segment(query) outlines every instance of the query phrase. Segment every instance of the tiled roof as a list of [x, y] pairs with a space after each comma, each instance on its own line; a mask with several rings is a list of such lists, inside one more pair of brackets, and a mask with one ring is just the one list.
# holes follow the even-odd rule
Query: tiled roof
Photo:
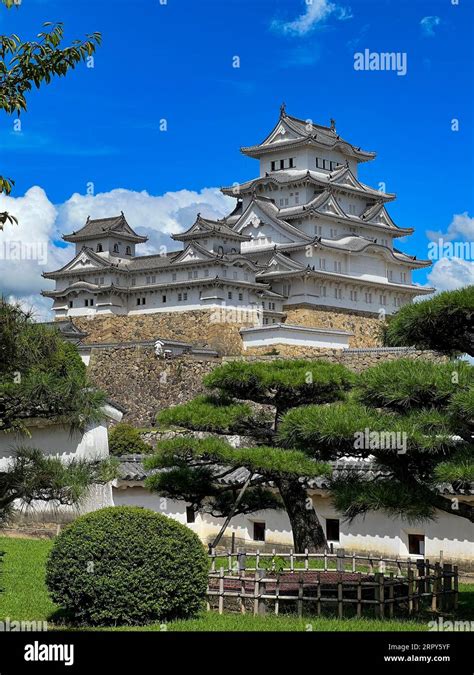
[[[352, 472], [359, 477], [362, 473], [366, 479], [373, 479], [384, 475], [382, 470], [378, 469], [371, 459], [344, 458], [332, 463], [333, 472], [332, 477], [337, 478]], [[118, 474], [119, 480], [140, 482], [144, 481], [147, 476], [161, 470], [146, 471], [143, 466], [143, 455], [125, 455], [118, 458], [119, 462]], [[239, 485], [243, 484], [249, 475], [249, 469], [240, 467], [219, 479], [220, 483], [228, 485], [234, 484]], [[329, 490], [330, 480], [326, 475], [309, 479], [300, 478], [300, 481], [305, 484], [307, 488]], [[443, 494], [458, 494], [451, 484], [443, 483], [438, 485], [439, 492]], [[474, 484], [473, 482], [466, 494], [474, 494]]]
[[64, 235], [63, 239], [71, 242], [95, 238], [109, 234], [118, 234], [126, 239], [138, 242], [144, 242], [148, 238], [139, 235], [131, 228], [122, 211], [121, 215], [98, 219], [87, 219], [86, 223], [83, 227], [69, 235]]

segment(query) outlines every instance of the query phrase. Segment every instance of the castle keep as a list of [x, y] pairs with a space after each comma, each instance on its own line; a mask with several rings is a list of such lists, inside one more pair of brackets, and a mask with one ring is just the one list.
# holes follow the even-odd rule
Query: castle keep
[[124, 214], [102, 219], [88, 219], [82, 228], [62, 238], [76, 245], [75, 258], [58, 271], [44, 273], [44, 277], [56, 280], [56, 288], [42, 293], [52, 299], [57, 320], [70, 318], [95, 341], [165, 338], [184, 339], [231, 354], [277, 346], [303, 350], [319, 348], [371, 347], [377, 344], [379, 320], [420, 295], [434, 290], [412, 283], [412, 271], [431, 264], [397, 250], [395, 239], [412, 234], [413, 229], [396, 226], [386, 207], [396, 197], [367, 186], [358, 179], [358, 164], [375, 159], [375, 153], [362, 150], [339, 136], [333, 120], [328, 128], [288, 115], [283, 105], [276, 126], [260, 144], [242, 148], [244, 155], [259, 160], [259, 176], [244, 183], [222, 188], [223, 193], [236, 199], [234, 211], [219, 221], [198, 216], [187, 231], [172, 236], [182, 247], [162, 255], [138, 255], [135, 248], [147, 240], [130, 226]]

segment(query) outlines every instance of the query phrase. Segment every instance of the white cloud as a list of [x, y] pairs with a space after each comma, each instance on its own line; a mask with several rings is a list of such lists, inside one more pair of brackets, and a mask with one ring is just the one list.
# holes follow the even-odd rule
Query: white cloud
[[305, 12], [292, 21], [285, 22], [280, 20], [275, 20], [271, 23], [273, 29], [286, 34], [302, 36], [309, 33], [331, 16], [339, 20], [347, 20], [353, 17], [350, 8], [345, 8], [337, 5], [329, 0], [313, 0], [310, 2], [305, 2], [306, 8]]
[[474, 284], [474, 262], [472, 262], [458, 258], [442, 258], [436, 262], [428, 275], [429, 284], [435, 287], [437, 291], [452, 290], [465, 286]]
[[163, 245], [173, 249], [179, 249], [181, 244], [170, 239], [170, 234], [190, 227], [199, 211], [203, 216], [220, 218], [230, 212], [236, 201], [223, 195], [218, 188], [204, 188], [200, 192], [185, 190], [158, 195], [121, 189], [95, 195], [82, 195], [75, 193], [64, 203], [54, 206], [42, 188], [36, 186], [29, 189], [23, 197], [10, 197], [0, 194], [0, 211], [7, 211], [18, 218], [18, 225], [7, 224], [0, 234], [0, 293], [9, 299], [18, 301], [27, 309], [33, 308], [39, 321], [52, 319], [51, 300], [40, 296], [40, 290], [54, 287], [54, 282], [41, 278], [42, 271], [58, 269], [73, 257], [74, 247], [57, 245], [62, 234], [81, 228], [89, 214], [93, 219], [117, 214], [123, 211], [130, 225], [150, 238], [147, 243], [140, 246], [137, 252], [141, 254], [154, 253]]
[[442, 239], [446, 241], [452, 241], [456, 239], [474, 240], [474, 217], [469, 216], [468, 211], [461, 214], [455, 214], [446, 232], [438, 231], [427, 231], [428, 238], [433, 241], [438, 239]]
[[433, 243], [429, 245], [430, 257], [436, 261], [427, 277], [430, 284], [436, 287], [437, 291], [452, 290], [467, 285], [474, 284], [474, 261], [472, 257], [472, 251], [474, 247], [474, 218], [469, 216], [468, 212], [454, 215], [446, 231], [438, 230], [431, 230], [426, 232], [428, 239]]
[[426, 37], [435, 37], [435, 28], [440, 25], [441, 21], [440, 17], [436, 16], [426, 16], [420, 21], [420, 25], [422, 30], [423, 35]]

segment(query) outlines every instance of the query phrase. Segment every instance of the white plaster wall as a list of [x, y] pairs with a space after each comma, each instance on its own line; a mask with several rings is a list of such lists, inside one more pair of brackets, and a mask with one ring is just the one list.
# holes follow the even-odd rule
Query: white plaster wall
[[[357, 518], [351, 523], [344, 522], [340, 515], [335, 510], [330, 498], [317, 495], [313, 495], [312, 499], [318, 516], [325, 529], [327, 517], [340, 519], [340, 542], [334, 542], [336, 548], [341, 547], [349, 551], [383, 554], [387, 556], [409, 557], [408, 548], [408, 533], [424, 534], [426, 545], [425, 558], [438, 559], [441, 551], [446, 559], [464, 560], [470, 562], [474, 561], [474, 526], [465, 519], [438, 512], [436, 521], [431, 521], [415, 526], [400, 518], [391, 519], [381, 513], [370, 513], [364, 518]], [[283, 511], [266, 510], [247, 516], [240, 516], [233, 518], [224, 535], [229, 538], [234, 531], [237, 538], [250, 543], [259, 544], [253, 541], [253, 521], [262, 521], [266, 523], [266, 543], [291, 547], [293, 543], [291, 529], [287, 514]], [[161, 498], [138, 486], [122, 489], [113, 488], [113, 501], [115, 505], [138, 505], [160, 512], [186, 524], [186, 503]], [[206, 514], [202, 515], [197, 514], [195, 524], [188, 524], [205, 542], [216, 535], [224, 521]]]
[[[46, 456], [55, 456], [66, 462], [72, 459], [96, 459], [108, 457], [108, 438], [107, 427], [105, 423], [91, 425], [83, 434], [76, 432], [71, 434], [68, 427], [61, 425], [47, 425], [40, 427], [30, 427], [31, 438], [15, 433], [8, 433], [0, 434], [0, 470], [4, 470], [10, 465], [15, 448], [23, 446], [41, 449]], [[16, 502], [15, 507], [28, 517], [62, 522], [83, 513], [112, 505], [112, 494], [110, 484], [102, 486], [93, 486], [78, 507], [60, 506], [56, 504], [37, 501], [30, 506]]]

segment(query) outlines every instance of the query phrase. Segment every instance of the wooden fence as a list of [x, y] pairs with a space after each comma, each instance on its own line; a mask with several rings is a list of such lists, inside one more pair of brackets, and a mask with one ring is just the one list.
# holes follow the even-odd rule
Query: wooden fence
[[208, 609], [217, 609], [221, 615], [225, 610], [262, 614], [271, 611], [278, 615], [285, 604], [287, 611], [296, 611], [300, 617], [304, 611], [321, 615], [323, 608], [331, 607], [339, 618], [343, 618], [345, 609], [351, 608], [351, 614], [360, 617], [368, 611], [380, 618], [393, 617], [395, 612], [412, 616], [426, 608], [434, 612], [456, 610], [458, 602], [458, 567], [440, 562], [431, 563], [428, 559], [387, 558], [348, 554], [340, 549], [333, 553], [275, 553], [217, 552], [212, 549], [208, 589]]

